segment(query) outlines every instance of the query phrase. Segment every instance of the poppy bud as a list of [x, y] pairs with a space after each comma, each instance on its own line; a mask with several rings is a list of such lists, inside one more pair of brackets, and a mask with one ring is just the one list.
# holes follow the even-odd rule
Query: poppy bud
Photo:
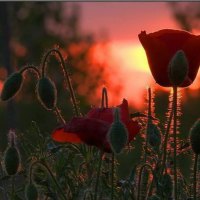
[[8, 176], [9, 175], [15, 175], [17, 172], [19, 168], [20, 162], [20, 155], [16, 146], [16, 138], [15, 131], [11, 130], [10, 130], [8, 134], [9, 144], [9, 145], [6, 151], [5, 150], [4, 159], [4, 164], [5, 170]]
[[169, 63], [168, 69], [169, 71], [169, 78], [173, 86], [178, 86], [182, 84], [186, 78], [188, 74], [188, 61], [186, 57], [184, 52], [181, 50], [180, 50], [176, 52], [176, 53], [172, 58]]
[[161, 141], [161, 136], [160, 131], [156, 125], [151, 123], [150, 123], [147, 128], [147, 132], [148, 140], [149, 144], [153, 147], [157, 147], [159, 148]]
[[149, 199], [146, 200], [160, 200], [160, 196], [159, 198], [157, 195], [153, 195], [147, 198]]
[[172, 196], [173, 188], [173, 182], [171, 176], [167, 173], [166, 172], [163, 176], [162, 187], [163, 185], [163, 193], [164, 193], [166, 197], [170, 198]]
[[50, 110], [54, 109], [56, 105], [57, 101], [57, 91], [55, 85], [49, 78], [44, 77], [40, 79], [37, 84], [36, 91], [37, 96], [40, 102], [44, 107], [45, 109]]
[[191, 129], [190, 132], [190, 140], [191, 146], [195, 154], [200, 154], [200, 144], [199, 146], [200, 142], [200, 119], [198, 119], [194, 124]]
[[22, 74], [18, 72], [11, 74], [7, 79], [4, 84], [1, 94], [1, 99], [2, 101], [6, 101], [10, 99], [11, 98], [16, 95], [16, 94], [20, 89], [22, 84], [23, 78]]
[[25, 191], [25, 196], [26, 200], [37, 200], [38, 198], [38, 192], [36, 186], [34, 185], [36, 184], [30, 183], [26, 186]]
[[15, 175], [17, 172], [19, 168], [20, 162], [20, 156], [18, 151], [16, 147], [14, 146], [9, 146], [6, 151], [5, 153], [4, 162], [6, 173], [9, 175]]
[[128, 139], [128, 132], [125, 126], [120, 120], [119, 108], [116, 108], [114, 114], [114, 121], [111, 126], [108, 132], [108, 140], [114, 153], [119, 154], [122, 150], [126, 144]]

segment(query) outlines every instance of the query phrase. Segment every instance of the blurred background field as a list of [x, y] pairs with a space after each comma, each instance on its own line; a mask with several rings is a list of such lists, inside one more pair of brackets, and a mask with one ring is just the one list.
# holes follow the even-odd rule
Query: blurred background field
[[[113, 106], [121, 103], [122, 99], [126, 98], [130, 104], [131, 112], [147, 110], [145, 100], [147, 87], [150, 86], [154, 89], [155, 95], [155, 109], [156, 117], [160, 119], [164, 125], [168, 103], [169, 89], [164, 89], [156, 85], [151, 75], [143, 48], [140, 44], [137, 35], [144, 29], [147, 33], [167, 28], [178, 29], [183, 29], [198, 34], [200, 33], [200, 2], [128, 2], [124, 3], [120, 2], [8, 2], [0, 2], [0, 90], [4, 81], [9, 74], [19, 69], [27, 64], [39, 65], [43, 54], [50, 48], [59, 46], [68, 64], [73, 86], [74, 86], [81, 110], [83, 115], [87, 112], [91, 105], [100, 106], [101, 90], [103, 86], [107, 87], [109, 98], [109, 105]], [[26, 73], [23, 87], [19, 94], [11, 101], [5, 103], [0, 101], [0, 151], [4, 150], [7, 144], [7, 133], [10, 128], [15, 128], [19, 132], [26, 132], [30, 127], [31, 121], [35, 121], [44, 133], [49, 134], [58, 124], [54, 115], [43, 109], [37, 100], [35, 94], [35, 88], [36, 80], [33, 74]], [[200, 101], [200, 72], [194, 83], [189, 88], [181, 89], [181, 105], [182, 109], [180, 133], [180, 138], [187, 138], [190, 127], [200, 115], [199, 103]], [[66, 119], [70, 119], [73, 115], [73, 111], [69, 96], [69, 92], [64, 89], [63, 84], [63, 77], [57, 61], [52, 58], [49, 63], [48, 72], [57, 85], [59, 106]], [[125, 174], [130, 165], [128, 163], [134, 163], [135, 158], [139, 156], [139, 142], [135, 142], [135, 149], [130, 155], [128, 160], [121, 159], [123, 169], [119, 169], [121, 174]]]

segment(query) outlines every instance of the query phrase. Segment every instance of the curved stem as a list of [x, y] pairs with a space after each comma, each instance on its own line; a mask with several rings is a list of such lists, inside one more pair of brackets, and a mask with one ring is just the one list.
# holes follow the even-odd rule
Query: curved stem
[[[146, 198], [147, 200], [149, 196], [150, 197], [152, 194], [152, 192], [153, 188], [155, 182], [157, 186], [157, 183], [156, 178], [157, 178], [156, 174], [154, 174], [153, 179], [151, 181], [147, 194]], [[162, 161], [161, 160], [157, 162], [155, 168], [155, 169], [159, 167], [159, 165]]]
[[102, 90], [102, 95], [101, 108], [108, 108], [108, 99], [107, 90], [104, 86]]
[[41, 77], [41, 74], [38, 68], [33, 65], [28, 65], [26, 66], [19, 71], [21, 73], [23, 73], [28, 70], [32, 70], [36, 73], [39, 78]]
[[151, 171], [154, 177], [154, 174], [152, 166], [146, 163], [142, 165], [139, 172], [138, 188], [137, 195], [137, 200], [140, 200], [140, 191], [141, 181], [143, 169], [146, 167], [148, 167]]
[[144, 149], [145, 147], [144, 158], [144, 162], [146, 163], [147, 158], [147, 154], [148, 140], [148, 130], [149, 126], [152, 122], [151, 117], [151, 88], [148, 88], [148, 114], [147, 125], [146, 134], [145, 141], [145, 145]]
[[58, 189], [59, 189], [60, 193], [62, 196], [64, 200], [68, 200], [67, 199], [65, 196], [65, 195], [62, 190], [59, 184], [51, 171], [47, 164], [41, 161], [36, 161], [32, 163], [30, 167], [29, 176], [30, 183], [32, 183], [32, 174], [33, 166], [38, 164], [45, 168], [48, 172], [52, 178]]
[[115, 158], [114, 153], [112, 153], [112, 164], [111, 177], [111, 200], [115, 199], [114, 198], [114, 164], [115, 166], [114, 159], [115, 159], [114, 156]]
[[56, 106], [54, 110], [54, 111], [56, 114], [56, 115], [62, 123], [64, 125], [66, 125], [65, 119], [64, 119], [59, 110], [57, 106]]
[[50, 56], [53, 52], [54, 53], [58, 54], [59, 57], [61, 62], [61, 66], [64, 74], [65, 79], [68, 85], [72, 101], [76, 116], [79, 116], [79, 110], [77, 104], [76, 98], [74, 92], [71, 82], [68, 71], [67, 72], [65, 62], [62, 55], [58, 49], [51, 49], [45, 54], [44, 59], [42, 65], [42, 77], [44, 77], [46, 72], [45, 71], [47, 65], [46, 65], [49, 54]]
[[173, 128], [174, 144], [174, 161], [173, 159], [174, 163], [174, 196], [175, 200], [179, 199], [178, 198], [177, 189], [178, 189], [177, 186], [177, 171], [176, 156], [177, 152], [176, 154], [177, 142], [177, 88], [175, 85], [173, 88], [173, 113], [174, 117]]
[[193, 185], [193, 191], [194, 195], [193, 193], [194, 198], [192, 199], [196, 200], [197, 199], [196, 195], [197, 191], [196, 192], [197, 184], [197, 173], [198, 159], [198, 154], [195, 154], [194, 169]]
[[98, 190], [99, 181], [100, 177], [101, 168], [102, 162], [102, 158], [104, 153], [102, 152], [100, 152], [100, 154], [98, 166], [97, 175], [95, 187], [95, 195], [94, 200], [97, 200]]
[[[38, 68], [33, 65], [27, 65], [27, 66], [23, 68], [18, 72], [22, 73], [26, 72], [28, 70], [32, 70], [36, 73], [39, 78], [41, 78], [41, 74]], [[58, 108], [57, 109], [57, 105], [55, 109], [56, 110], [54, 110], [56, 114], [57, 118], [58, 116], [63, 125], [67, 124], [66, 123]]]

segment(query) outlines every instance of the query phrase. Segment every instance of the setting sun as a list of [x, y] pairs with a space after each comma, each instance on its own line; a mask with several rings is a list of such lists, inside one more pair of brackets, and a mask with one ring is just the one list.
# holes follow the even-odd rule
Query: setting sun
[[123, 62], [123, 66], [125, 66], [129, 68], [134, 68], [139, 71], [144, 72], [150, 73], [149, 66], [148, 68], [148, 63], [145, 52], [142, 46], [139, 44], [135, 42], [129, 42], [125, 41], [127, 42], [114, 42], [110, 44], [113, 54], [114, 56], [115, 54], [116, 59], [118, 58]]

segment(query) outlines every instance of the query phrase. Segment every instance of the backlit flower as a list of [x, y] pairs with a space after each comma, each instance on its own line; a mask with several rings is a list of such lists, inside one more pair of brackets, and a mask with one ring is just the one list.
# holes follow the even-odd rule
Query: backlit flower
[[[97, 147], [106, 152], [111, 152], [110, 146], [108, 142], [107, 135], [109, 129], [113, 121], [113, 108], [92, 108], [85, 117], [75, 117], [70, 121], [63, 127], [58, 128], [53, 131], [52, 136], [53, 140], [64, 143], [66, 142], [73, 143], [84, 143], [88, 145], [92, 145]], [[124, 99], [122, 104], [118, 106], [120, 110], [121, 121], [124, 123], [128, 130], [129, 134], [129, 142], [133, 140], [134, 136], [140, 131], [140, 127], [137, 121], [134, 121], [129, 117], [128, 104], [127, 100]]]
[[168, 72], [168, 66], [170, 61], [177, 51], [181, 50], [184, 52], [188, 62], [189, 67], [187, 76], [183, 82], [179, 87], [186, 87], [190, 85], [194, 81], [197, 74], [200, 63], [200, 36], [197, 36], [185, 31], [179, 30], [164, 29], [147, 35], [145, 31], [142, 31], [139, 35], [139, 39], [146, 52], [147, 57], [151, 72], [156, 82], [160, 85], [165, 87], [169, 87], [173, 86], [169, 79]]

